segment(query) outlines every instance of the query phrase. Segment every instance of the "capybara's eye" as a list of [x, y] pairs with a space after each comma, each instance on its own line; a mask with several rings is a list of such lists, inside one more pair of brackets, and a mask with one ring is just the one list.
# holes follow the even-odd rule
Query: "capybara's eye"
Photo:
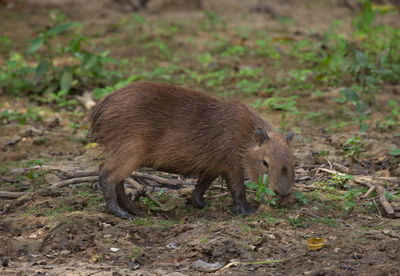
[[263, 165], [267, 168], [269, 167], [268, 161], [267, 163], [264, 159], [263, 161]]

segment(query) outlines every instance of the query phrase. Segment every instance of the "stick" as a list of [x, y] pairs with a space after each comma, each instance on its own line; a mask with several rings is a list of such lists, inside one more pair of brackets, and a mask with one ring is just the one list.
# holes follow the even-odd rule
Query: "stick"
[[[394, 210], [384, 195], [384, 190], [382, 186], [376, 183], [370, 183], [364, 178], [352, 176], [353, 177], [352, 181], [356, 183], [361, 185], [366, 186], [370, 189], [374, 188], [377, 191], [379, 203], [383, 207], [385, 211], [387, 216], [391, 218], [399, 218], [400, 216], [396, 214]], [[318, 170], [331, 174], [336, 174], [340, 175], [345, 176], [347, 175], [345, 174], [331, 170], [324, 168], [319, 168]]]
[[375, 186], [371, 186], [373, 187], [370, 187], [368, 191], [362, 196], [360, 197], [362, 198], [366, 198], [375, 190]]
[[350, 169], [345, 166], [335, 162], [334, 161], [333, 166], [336, 170], [338, 170], [343, 173], [349, 174], [350, 173]]
[[18, 192], [4, 191], [0, 191], [0, 198], [11, 199], [15, 199], [27, 194], [26, 192]]
[[66, 180], [61, 181], [56, 183], [51, 186], [52, 189], [60, 188], [73, 184], [85, 182], [93, 182], [98, 181], [99, 176], [89, 176], [85, 177], [81, 177], [73, 178]]
[[98, 169], [93, 169], [91, 170], [86, 170], [70, 171], [66, 171], [64, 172], [67, 177], [72, 178], [83, 177], [92, 176], [96, 176], [100, 173], [98, 173]]
[[156, 182], [167, 186], [171, 186], [173, 188], [180, 188], [183, 182], [174, 180], [167, 179], [154, 175], [138, 172], [133, 172], [131, 176], [135, 179], [137, 177], [142, 178], [146, 178]]
[[[145, 188], [138, 183], [134, 180], [130, 178], [128, 178], [125, 180], [139, 191], [143, 190], [143, 188], [145, 192], [141, 194], [146, 196], [158, 205], [161, 209], [161, 210], [165, 210], [169, 209], [167, 208]], [[138, 199], [137, 197], [136, 199]]]

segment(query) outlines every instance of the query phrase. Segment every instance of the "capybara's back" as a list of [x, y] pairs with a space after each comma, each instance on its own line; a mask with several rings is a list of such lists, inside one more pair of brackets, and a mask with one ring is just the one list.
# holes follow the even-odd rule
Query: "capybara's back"
[[105, 162], [100, 180], [108, 206], [113, 213], [125, 218], [131, 217], [125, 210], [130, 210], [128, 199], [123, 199], [123, 181], [134, 170], [141, 167], [148, 167], [167, 172], [188, 175], [199, 175], [199, 180], [192, 197], [192, 202], [199, 207], [204, 207], [203, 196], [204, 192], [216, 177], [221, 176], [226, 180], [235, 200], [236, 207], [239, 213], [246, 213], [251, 210], [245, 201], [243, 179], [245, 169], [253, 179], [263, 173], [267, 167], [279, 166], [279, 176], [284, 166], [288, 174], [281, 186], [290, 188], [293, 170], [291, 154], [287, 147], [286, 138], [273, 131], [271, 127], [244, 105], [236, 102], [224, 102], [198, 92], [171, 85], [148, 82], [136, 82], [107, 96], [95, 107], [90, 116], [92, 137], [104, 147]]

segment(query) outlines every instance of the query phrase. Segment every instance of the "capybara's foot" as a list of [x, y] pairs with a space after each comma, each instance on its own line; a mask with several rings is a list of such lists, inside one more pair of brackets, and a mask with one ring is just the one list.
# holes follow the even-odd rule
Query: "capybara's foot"
[[135, 215], [136, 215], [136, 213], [132, 204], [132, 202], [128, 196], [126, 195], [124, 187], [124, 182], [120, 182], [122, 183], [117, 184], [116, 189], [117, 202], [121, 209], [122, 209], [129, 212], [130, 214]]
[[123, 219], [131, 220], [135, 217], [128, 212], [119, 207], [118, 204], [117, 205], [115, 201], [115, 203], [107, 204], [108, 208], [111, 212], [112, 213], [119, 217]]
[[205, 200], [204, 202], [203, 196], [196, 192], [196, 190], [194, 190], [191, 197], [191, 203], [196, 207], [201, 209], [205, 207], [206, 205]]
[[236, 213], [240, 215], [249, 215], [255, 212], [257, 210], [252, 207], [246, 202], [243, 202], [235, 204]]

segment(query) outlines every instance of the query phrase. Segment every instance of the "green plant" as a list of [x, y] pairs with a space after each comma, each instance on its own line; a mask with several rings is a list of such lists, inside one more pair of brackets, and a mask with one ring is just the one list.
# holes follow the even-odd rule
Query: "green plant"
[[288, 223], [292, 226], [296, 228], [302, 228], [306, 226], [306, 224], [304, 220], [304, 218], [299, 217], [297, 218], [288, 218]]
[[263, 38], [265, 39], [259, 39], [255, 41], [255, 42], [257, 46], [256, 50], [256, 54], [270, 58], [276, 60], [280, 58], [282, 56], [281, 55], [277, 49], [276, 49], [272, 43], [271, 39], [267, 38]]
[[298, 202], [302, 205], [304, 205], [308, 204], [308, 200], [301, 192], [297, 191], [296, 191], [292, 193], [294, 194], [293, 195], [297, 202]]
[[140, 257], [143, 252], [143, 248], [139, 246], [133, 246], [128, 256], [131, 260], [135, 260], [139, 257]]
[[253, 104], [253, 106], [266, 106], [272, 109], [281, 111], [280, 116], [280, 129], [283, 130], [286, 128], [286, 123], [287, 113], [289, 112], [294, 114], [298, 113], [298, 110], [296, 106], [298, 96], [292, 96], [290, 97], [271, 97], [263, 101], [259, 100], [255, 102], [257, 103]]
[[22, 112], [15, 111], [11, 111], [6, 109], [1, 112], [0, 115], [0, 119], [1, 121], [6, 120], [8, 123], [16, 121], [19, 124], [24, 125], [28, 123], [29, 122], [34, 122], [41, 121], [41, 117], [38, 110], [33, 108], [28, 108], [26, 112], [22, 113]]
[[[364, 132], [367, 128], [367, 124], [365, 122], [367, 118], [368, 111], [367, 106], [361, 99], [359, 95], [359, 93], [357, 93], [357, 87], [353, 88], [347, 88], [340, 91], [341, 97], [336, 99], [337, 103], [349, 103], [354, 106], [355, 110], [355, 114], [355, 116], [353, 116], [358, 123], [360, 132]], [[351, 113], [352, 116], [354, 113]]]
[[265, 80], [256, 81], [245, 79], [241, 79], [241, 80], [237, 82], [236, 87], [239, 93], [248, 94], [254, 94], [260, 91], [265, 85]]
[[0, 36], [0, 53], [1, 53], [5, 52], [4, 53], [9, 51], [13, 43], [11, 39], [9, 37], [5, 36]]
[[320, 218], [302, 217], [299, 217], [295, 218], [288, 218], [288, 221], [290, 225], [296, 228], [305, 228], [310, 226], [314, 224], [322, 224], [331, 227], [338, 227], [338, 223], [335, 219], [327, 218]]
[[388, 106], [391, 107], [389, 114], [385, 116], [385, 120], [383, 121], [377, 121], [376, 123], [376, 127], [380, 132], [389, 131], [394, 129], [399, 125], [400, 117], [400, 105], [394, 100], [389, 100], [388, 102]]
[[287, 112], [292, 112], [297, 111], [296, 105], [298, 97], [299, 96], [292, 96], [290, 97], [271, 97], [267, 99], [264, 101], [264, 105], [268, 106], [270, 108], [275, 110], [279, 110]]
[[141, 78], [141, 76], [137, 75], [131, 75], [131, 76], [124, 80], [120, 81], [113, 85], [104, 87], [105, 88], [95, 88], [92, 92], [92, 94], [95, 99], [99, 99], [111, 93], [112, 92], [122, 88], [129, 84], [129, 83], [140, 80]]
[[222, 52], [221, 56], [223, 57], [227, 57], [234, 58], [243, 56], [246, 54], [247, 50], [244, 46], [238, 45], [232, 45], [234, 46], [230, 46]]
[[393, 156], [400, 156], [400, 148], [391, 148], [389, 154]]
[[356, 136], [348, 138], [342, 145], [342, 150], [346, 157], [350, 157], [353, 158], [359, 156], [363, 149], [363, 146], [361, 142], [361, 138], [357, 136]]
[[202, 54], [197, 57], [197, 61], [204, 67], [206, 67], [213, 61], [213, 57], [211, 53], [209, 52], [205, 52], [207, 53]]
[[268, 187], [269, 182], [268, 180], [268, 176], [269, 175], [265, 174], [261, 176], [260, 176], [258, 181], [257, 183], [251, 182], [246, 182], [245, 185], [250, 189], [255, 190], [256, 193], [255, 198], [256, 201], [263, 201], [265, 197], [266, 196], [267, 196], [271, 197], [264, 202], [268, 205], [275, 205], [277, 199], [275, 198], [271, 198], [276, 195], [274, 191]]
[[343, 189], [349, 187], [347, 186], [348, 180], [354, 179], [353, 178], [353, 177], [349, 175], [335, 174], [334, 175], [333, 174], [328, 182], [328, 184], [332, 185], [340, 189]]
[[[79, 92], [90, 87], [107, 84], [111, 82], [114, 77], [119, 75], [115, 72], [109, 71], [105, 69], [105, 64], [115, 61], [108, 57], [108, 51], [104, 51], [100, 53], [94, 53], [88, 50], [84, 47], [88, 42], [90, 38], [75, 33], [72, 39], [62, 44], [55, 45], [53, 40], [57, 37], [78, 26], [78, 24], [70, 22], [60, 24], [57, 16], [56, 25], [49, 29], [41, 32], [36, 39], [32, 41], [25, 55], [13, 53], [5, 64], [0, 72], [0, 88], [8, 93], [16, 95], [28, 94], [38, 100], [45, 102], [56, 102], [61, 106], [65, 106], [76, 102], [68, 99], [68, 94], [72, 91]], [[28, 64], [27, 59], [32, 59], [34, 65]], [[39, 51], [45, 48], [47, 48], [43, 51]]]
[[224, 29], [226, 26], [226, 22], [217, 14], [213, 12], [208, 10], [204, 10], [203, 12], [204, 18], [200, 23], [200, 25], [203, 29], [208, 30], [212, 28], [214, 28], [218, 26], [222, 26]]
[[167, 44], [161, 40], [159, 39], [155, 39], [150, 42], [146, 43], [144, 46], [144, 48], [150, 49], [154, 49], [155, 50], [154, 53], [157, 53], [158, 56], [163, 58], [166, 59], [172, 56], [171, 53], [171, 52]]

